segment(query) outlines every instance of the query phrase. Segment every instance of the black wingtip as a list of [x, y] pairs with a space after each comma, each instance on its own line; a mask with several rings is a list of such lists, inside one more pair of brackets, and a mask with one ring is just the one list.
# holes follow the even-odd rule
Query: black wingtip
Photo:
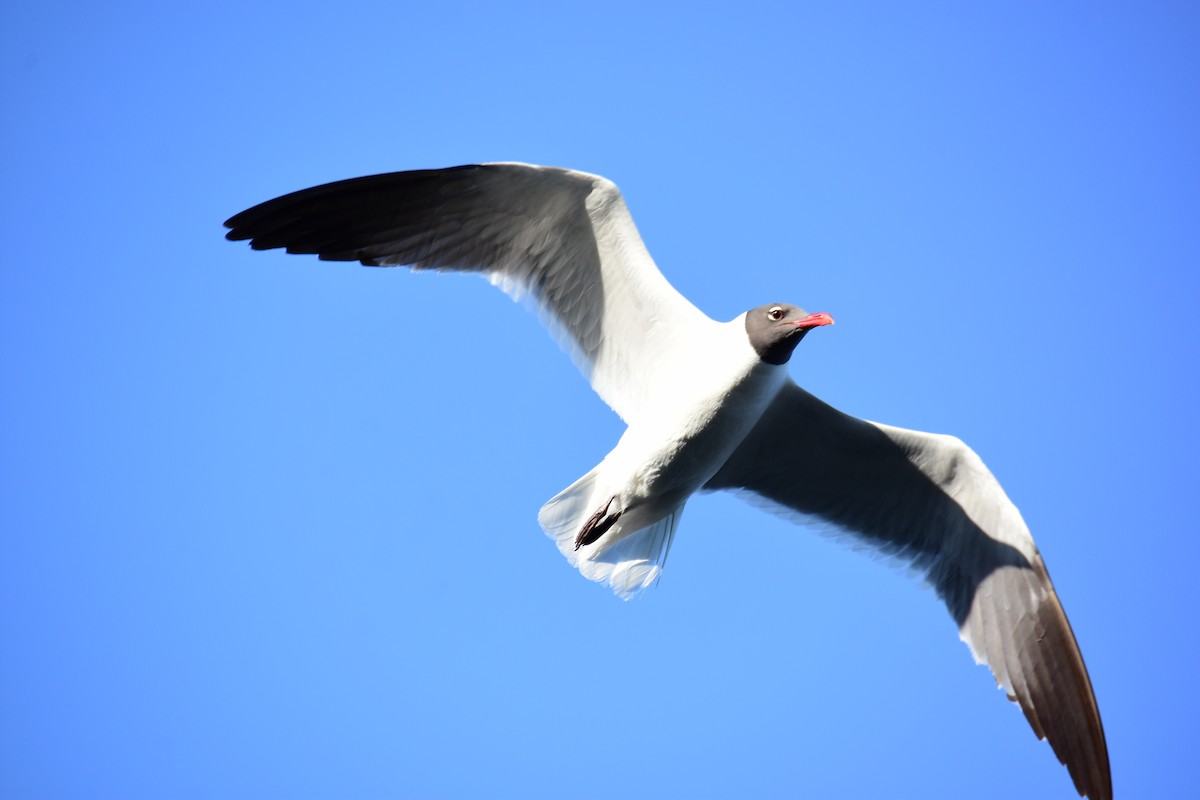
[[230, 241], [242, 241], [253, 238], [253, 234], [247, 230], [247, 216], [251, 208], [231, 216], [222, 223], [224, 228], [228, 229], [225, 234], [225, 238]]

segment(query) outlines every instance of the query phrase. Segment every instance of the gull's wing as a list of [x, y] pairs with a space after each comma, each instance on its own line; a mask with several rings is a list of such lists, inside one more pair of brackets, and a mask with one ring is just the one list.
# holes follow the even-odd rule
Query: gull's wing
[[667, 283], [649, 256], [617, 187], [605, 178], [573, 171], [519, 164], [488, 164], [377, 175], [322, 185], [276, 198], [237, 214], [226, 222], [228, 240], [249, 240], [254, 249], [286, 248], [289, 253], [317, 254], [324, 260], [358, 261], [367, 266], [401, 266], [482, 273], [516, 299], [530, 298], [599, 395], [628, 422], [670, 371], [674, 355], [697, 326], [713, 323]]
[[1067, 767], [1079, 792], [1095, 800], [1110, 800], [1112, 793], [1107, 747], [1091, 683], [1075, 638], [1036, 546], [1017, 509], [976, 454], [956, 438], [878, 425], [841, 413], [789, 382], [741, 445], [705, 488], [746, 490], [784, 513], [836, 528], [885, 553], [905, 559], [921, 571], [947, 605], [976, 660], [989, 666], [999, 684], [1021, 707], [1038, 737], [1048, 739], [1056, 755]]

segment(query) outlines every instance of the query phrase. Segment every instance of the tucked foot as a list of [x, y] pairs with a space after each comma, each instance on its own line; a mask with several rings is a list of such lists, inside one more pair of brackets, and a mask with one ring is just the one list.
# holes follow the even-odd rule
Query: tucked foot
[[615, 524], [622, 514], [620, 507], [615, 511], [610, 513], [609, 509], [618, 498], [615, 494], [588, 519], [581, 529], [575, 540], [575, 551], [582, 546], [591, 544], [597, 540]]

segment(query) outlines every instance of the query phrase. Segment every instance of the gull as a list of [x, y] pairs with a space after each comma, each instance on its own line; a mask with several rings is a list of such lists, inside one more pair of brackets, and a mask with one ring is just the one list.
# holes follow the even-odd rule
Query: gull
[[251, 246], [375, 266], [479, 273], [514, 298], [530, 303], [600, 396], [628, 425], [616, 445], [598, 465], [543, 505], [537, 520], [571, 564], [585, 576], [627, 599], [658, 580], [685, 504], [698, 491], [732, 490], [799, 521], [847, 534], [859, 543], [911, 564], [944, 602], [977, 663], [987, 664], [999, 685], [1021, 708], [1038, 738], [1047, 739], [1083, 797], [1111, 800], [1109, 757], [1098, 707], [1080, 650], [1041, 556], [1021, 515], [979, 457], [958, 438], [898, 428], [847, 416], [793, 383], [785, 366], [806, 333], [833, 323], [833, 317], [781, 302], [764, 304], [722, 324], [707, 317], [668, 283], [647, 252], [618, 187], [603, 177], [570, 170], [513, 163], [494, 163], [376, 175], [316, 186], [261, 203], [226, 220], [228, 240], [249, 240]]

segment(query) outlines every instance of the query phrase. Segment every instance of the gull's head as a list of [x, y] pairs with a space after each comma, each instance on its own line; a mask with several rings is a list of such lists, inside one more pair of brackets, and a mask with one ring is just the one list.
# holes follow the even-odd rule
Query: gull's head
[[799, 307], [780, 303], [762, 305], [747, 312], [745, 316], [745, 327], [750, 343], [763, 362], [780, 366], [788, 361], [795, 347], [809, 330], [834, 323], [833, 317], [825, 313], [811, 314]]

